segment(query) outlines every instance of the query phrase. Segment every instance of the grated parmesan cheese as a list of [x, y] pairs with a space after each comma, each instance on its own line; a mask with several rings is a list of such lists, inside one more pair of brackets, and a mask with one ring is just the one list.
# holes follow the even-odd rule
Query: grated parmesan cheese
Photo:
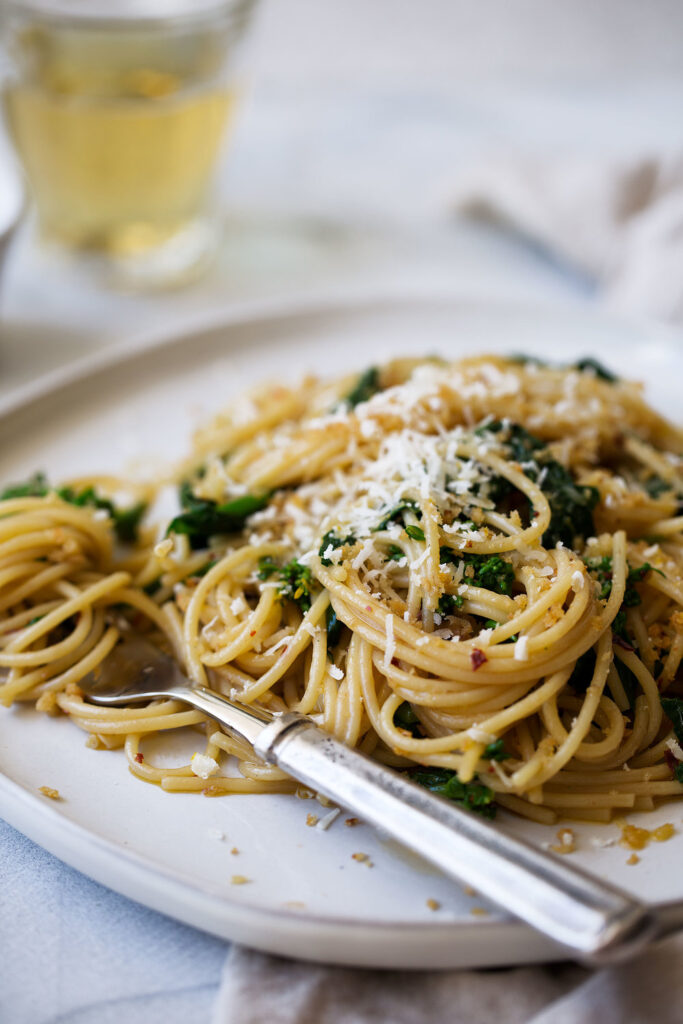
[[315, 827], [320, 830], [327, 831], [332, 824], [340, 814], [341, 812], [339, 808], [335, 808], [327, 814], [320, 818]]
[[683, 761], [683, 750], [675, 738], [672, 736], [667, 740], [665, 745], [678, 761]]
[[529, 637], [525, 635], [519, 637], [514, 646], [514, 659], [518, 661], [526, 661], [529, 657], [528, 647], [529, 641]]
[[572, 575], [571, 579], [572, 581], [572, 585], [574, 590], [579, 590], [583, 588], [585, 580], [584, 574], [580, 570], [576, 570]]
[[385, 671], [389, 670], [395, 652], [396, 646], [394, 635], [394, 621], [393, 616], [390, 612], [385, 619], [386, 643], [383, 665]]
[[191, 757], [190, 766], [193, 773], [200, 778], [207, 779], [219, 770], [219, 763], [213, 758], [201, 753], [196, 753]]

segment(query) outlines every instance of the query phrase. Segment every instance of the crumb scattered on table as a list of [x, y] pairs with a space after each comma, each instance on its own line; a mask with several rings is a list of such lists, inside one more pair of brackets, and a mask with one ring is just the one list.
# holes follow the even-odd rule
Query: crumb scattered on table
[[488, 916], [489, 911], [482, 907], [472, 907], [469, 913], [473, 916]]
[[318, 816], [312, 813], [308, 813], [306, 819], [306, 826], [312, 827], [316, 825], [318, 821]]
[[356, 817], [350, 817], [345, 819], [344, 824], [349, 827], [354, 827], [360, 824], [360, 820]]
[[234, 855], [238, 855], [240, 851], [239, 850], [237, 847], [232, 847], [230, 851], [231, 854]]
[[635, 865], [639, 863], [641, 859], [637, 854], [633, 853], [627, 860], [626, 863], [628, 865]]
[[249, 883], [251, 880], [243, 875], [233, 875], [231, 878], [231, 885], [241, 885]]
[[426, 905], [431, 911], [436, 911], [440, 909], [441, 905], [438, 901], [432, 898], [426, 899]]

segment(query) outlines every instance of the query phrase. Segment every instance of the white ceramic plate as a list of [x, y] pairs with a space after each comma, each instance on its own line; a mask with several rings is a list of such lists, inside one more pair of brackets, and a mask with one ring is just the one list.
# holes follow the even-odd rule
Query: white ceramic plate
[[[216, 934], [286, 955], [345, 964], [402, 968], [481, 966], [547, 959], [559, 955], [557, 947], [508, 918], [366, 826], [346, 827], [343, 813], [327, 832], [305, 826], [307, 813], [321, 808], [290, 796], [234, 796], [212, 800], [195, 795], [167, 794], [128, 775], [122, 753], [87, 750], [84, 734], [66, 719], [48, 719], [27, 708], [0, 712], [0, 815], [46, 848], [95, 879], [143, 903]], [[45, 469], [53, 480], [86, 472], [123, 469], [141, 460], [170, 461], [185, 452], [192, 428], [245, 386], [266, 376], [295, 380], [306, 370], [336, 373], [407, 353], [462, 355], [480, 351], [524, 351], [561, 361], [592, 354], [619, 371], [647, 381], [649, 398], [672, 418], [678, 417], [683, 344], [672, 331], [618, 323], [575, 311], [536, 311], [445, 301], [392, 301], [246, 316], [176, 337], [142, 341], [88, 362], [0, 407], [0, 482], [20, 479], [35, 469]], [[597, 846], [593, 840], [618, 836], [617, 826], [577, 826], [578, 850], [571, 859], [649, 901], [683, 901], [682, 836], [646, 849], [638, 866], [627, 866], [628, 851], [619, 846]], [[501, 816], [500, 825], [539, 842], [553, 840], [554, 831]], [[640, 819], [649, 827], [669, 820], [681, 829], [683, 805], [674, 803]], [[56, 787], [64, 797], [58, 804], [38, 795], [39, 786]], [[174, 758], [193, 750], [195, 741], [181, 736]], [[351, 859], [354, 852], [368, 853], [373, 866]], [[232, 875], [248, 876], [249, 885], [231, 885]], [[441, 909], [429, 910], [427, 900], [437, 900]]]

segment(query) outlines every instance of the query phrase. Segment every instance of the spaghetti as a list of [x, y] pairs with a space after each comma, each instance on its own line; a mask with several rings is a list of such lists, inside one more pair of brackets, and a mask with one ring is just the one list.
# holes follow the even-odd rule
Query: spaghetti
[[[602, 821], [683, 793], [683, 517], [681, 513], [683, 432], [650, 409], [636, 384], [615, 379], [592, 360], [561, 370], [529, 360], [489, 356], [448, 363], [438, 360], [399, 360], [359, 377], [264, 387], [242, 398], [197, 434], [191, 457], [178, 469], [182, 509], [169, 525], [147, 525], [142, 512], [165, 486], [94, 477], [54, 490], [41, 475], [5, 491], [0, 508], [0, 700], [33, 701], [41, 712], [70, 715], [94, 747], [124, 747], [132, 773], [169, 791], [292, 792], [295, 783], [195, 711], [169, 699], [117, 710], [87, 703], [77, 684], [104, 660], [125, 630], [140, 629], [175, 654], [191, 679], [240, 701], [308, 715], [330, 733], [465, 805], [490, 814], [497, 805], [546, 824], [562, 816]], [[188, 766], [160, 767], [143, 752], [147, 737], [188, 726], [205, 732], [205, 748]], [[115, 500], [125, 490], [137, 503], [121, 510]]]

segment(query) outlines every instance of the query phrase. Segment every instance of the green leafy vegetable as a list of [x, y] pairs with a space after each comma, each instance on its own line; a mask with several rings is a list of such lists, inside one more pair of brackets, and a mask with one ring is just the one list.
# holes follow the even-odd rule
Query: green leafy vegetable
[[399, 561], [404, 555], [403, 549], [399, 546], [394, 544], [390, 544], [387, 549], [387, 554], [386, 561]]
[[[475, 585], [505, 595], [510, 595], [514, 578], [514, 567], [498, 555], [493, 555], [488, 557], [479, 555], [466, 555], [465, 559], [466, 565], [474, 566], [474, 575], [472, 579]], [[467, 568], [464, 575], [467, 579]]]
[[437, 612], [443, 616], [451, 615], [456, 608], [460, 608], [464, 603], [464, 598], [460, 595], [454, 595], [446, 593], [441, 595], [437, 607]]
[[46, 477], [43, 472], [36, 472], [25, 482], [10, 485], [0, 493], [0, 500], [7, 500], [15, 498], [30, 497], [44, 497], [49, 491], [49, 485]]
[[679, 744], [683, 744], [683, 699], [676, 697], [666, 697], [662, 696], [660, 701], [664, 714], [668, 717], [672, 724], [675, 736]]
[[529, 354], [521, 353], [514, 353], [508, 357], [511, 362], [521, 365], [532, 365], [541, 368], [549, 368], [550, 364], [546, 361], [538, 357]]
[[[612, 623], [612, 631], [630, 644], [632, 641], [626, 630], [626, 608], [641, 605], [642, 598], [635, 585], [642, 582], [650, 571], [656, 571], [663, 575], [660, 570], [656, 569], [646, 562], [642, 566], [635, 568], [629, 564], [623, 601]], [[599, 599], [606, 600], [610, 597], [612, 590], [612, 556], [605, 556], [601, 558], [589, 560], [587, 564], [592, 574], [600, 585]]]
[[409, 702], [405, 701], [394, 711], [393, 724], [397, 727], [410, 732], [413, 737], [420, 738], [424, 736], [424, 732], [421, 726], [420, 720]]
[[333, 564], [331, 559], [325, 557], [325, 553], [330, 546], [334, 549], [338, 549], [348, 545], [353, 545], [357, 539], [353, 534], [348, 534], [344, 537], [340, 537], [333, 531], [328, 531], [323, 537], [318, 553], [321, 560], [322, 565], [329, 566]]
[[597, 360], [591, 357], [585, 357], [576, 362], [573, 367], [578, 370], [585, 373], [589, 373], [602, 380], [610, 383], [614, 383], [619, 379], [601, 363]]
[[[591, 357], [584, 357], [573, 364], [561, 365], [557, 365], [556, 369], [573, 369], [583, 372], [590, 373], [598, 378], [611, 383], [616, 382], [618, 378], [607, 369], [597, 360]], [[514, 354], [509, 357], [510, 361], [522, 365], [532, 365], [542, 368], [552, 369], [552, 365], [546, 361], [534, 356], [525, 354]]]
[[280, 567], [278, 563], [273, 560], [270, 556], [264, 556], [259, 559], [257, 575], [260, 580], [266, 580], [276, 573], [279, 573]]
[[423, 541], [425, 540], [425, 534], [423, 529], [417, 526], [413, 525], [406, 525], [405, 530], [406, 534], [412, 539]]
[[305, 613], [311, 606], [311, 594], [312, 576], [310, 568], [302, 565], [297, 560], [292, 560], [279, 570], [280, 584], [277, 590], [281, 596], [297, 603], [301, 611]]
[[243, 528], [247, 517], [265, 507], [269, 499], [269, 495], [256, 496], [247, 494], [220, 504], [213, 501], [197, 497], [187, 481], [180, 486], [180, 500], [183, 513], [175, 517], [168, 526], [167, 535], [172, 533], [187, 535], [192, 549], [207, 547], [213, 536], [237, 532]]
[[[302, 565], [297, 560], [292, 560], [282, 567], [269, 556], [264, 556], [259, 561], [257, 575], [260, 580], [268, 580], [275, 576], [278, 580], [278, 592], [281, 597], [294, 601], [304, 613], [311, 608], [311, 589], [313, 580], [310, 568]], [[328, 649], [338, 641], [330, 642], [330, 630], [336, 628], [338, 632], [342, 625], [336, 623], [336, 616], [329, 605], [327, 613], [328, 639]], [[334, 624], [330, 617], [334, 615]]]
[[361, 403], [367, 401], [376, 393], [381, 390], [379, 370], [375, 367], [371, 367], [361, 375], [353, 388], [345, 397], [345, 402], [352, 408]]
[[436, 794], [452, 800], [465, 808], [476, 812], [488, 818], [495, 817], [497, 806], [494, 801], [494, 792], [475, 778], [471, 783], [464, 783], [459, 780], [457, 773], [449, 769], [420, 767], [408, 771], [409, 778]]
[[503, 739], [497, 739], [487, 745], [481, 755], [483, 759], [498, 761], [502, 761], [509, 758], [511, 755], [504, 750]]
[[[111, 519], [117, 536], [121, 542], [130, 543], [136, 541], [139, 524], [147, 508], [146, 503], [140, 503], [124, 508], [117, 507], [113, 501], [98, 494], [94, 487], [90, 486], [79, 491], [71, 487], [66, 486], [54, 489], [56, 494], [61, 500], [78, 507], [90, 507], [105, 510]], [[24, 497], [45, 497], [52, 489], [44, 473], [38, 472], [25, 482], [9, 486], [0, 495], [0, 500]]]
[[372, 532], [378, 532], [385, 529], [391, 521], [395, 521], [402, 517], [405, 511], [413, 511], [418, 519], [422, 519], [422, 513], [416, 502], [410, 499], [407, 499], [402, 501], [388, 511], [383, 517], [377, 526], [373, 528]]
[[651, 498], [658, 499], [663, 494], [674, 490], [673, 485], [655, 474], [642, 483], [642, 487]]
[[[498, 420], [484, 426], [479, 430], [504, 434], [503, 443], [510, 457], [522, 465], [526, 475], [537, 483], [547, 498], [551, 512], [551, 521], [542, 539], [544, 546], [553, 548], [559, 541], [571, 548], [576, 537], [587, 537], [594, 533], [593, 511], [599, 500], [599, 492], [596, 488], [576, 484], [570, 472], [552, 457], [543, 442], [518, 425], [507, 425]], [[489, 488], [490, 497], [497, 504], [516, 491], [513, 485], [502, 477], [495, 477]]]
[[329, 653], [338, 645], [340, 639], [343, 623], [338, 618], [331, 603], [326, 610], [327, 647]]
[[[486, 619], [484, 623], [484, 629], [493, 629], [497, 628], [500, 624], [498, 621], [490, 619]], [[517, 633], [512, 635], [501, 643], [512, 643], [516, 642], [519, 638], [519, 634]]]
[[[515, 578], [513, 566], [499, 555], [490, 556], [474, 554], [465, 554], [443, 545], [440, 549], [440, 559], [441, 563], [450, 562], [457, 565], [460, 560], [464, 561], [466, 566], [464, 580], [467, 584], [484, 588], [503, 595], [510, 595]], [[472, 568], [473, 572], [468, 572], [468, 567]]]
[[596, 487], [576, 485], [568, 470], [553, 459], [544, 462], [538, 481], [542, 490], [547, 497], [551, 512], [551, 521], [543, 537], [543, 545], [550, 548], [560, 542], [570, 548], [577, 536], [584, 538], [594, 533], [593, 511], [598, 503], [600, 495]]

